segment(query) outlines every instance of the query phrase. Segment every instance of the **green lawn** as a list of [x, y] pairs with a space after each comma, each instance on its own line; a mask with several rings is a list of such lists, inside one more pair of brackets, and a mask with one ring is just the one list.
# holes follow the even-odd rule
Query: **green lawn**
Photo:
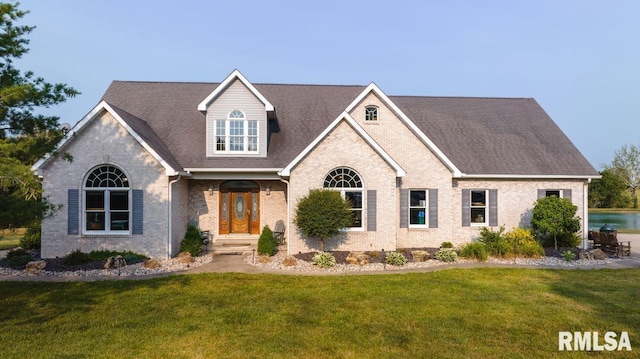
[[[308, 276], [225, 274], [181, 275], [149, 280], [53, 283], [49, 282], [0, 282], [0, 348], [3, 358], [268, 358], [418, 358], [437, 357], [460, 358], [549, 358], [637, 357], [640, 346], [640, 269], [608, 270], [555, 270], [478, 268], [445, 270], [425, 273], [343, 276]], [[633, 352], [558, 352], [558, 331], [628, 331]]]
[[14, 248], [19, 246], [20, 240], [23, 236], [25, 232], [25, 228], [20, 228], [12, 231], [8, 229], [4, 229], [0, 230], [0, 250], [6, 250]]

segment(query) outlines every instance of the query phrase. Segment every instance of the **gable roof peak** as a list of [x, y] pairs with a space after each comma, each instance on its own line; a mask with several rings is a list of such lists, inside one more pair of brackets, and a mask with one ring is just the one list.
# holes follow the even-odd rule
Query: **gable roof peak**
[[216, 89], [212, 92], [198, 105], [197, 109], [200, 111], [206, 111], [211, 102], [217, 98], [220, 94], [226, 90], [228, 86], [232, 84], [235, 80], [239, 80], [242, 84], [248, 88], [252, 94], [258, 98], [265, 106], [265, 111], [274, 111], [274, 107], [236, 68], [216, 87]]

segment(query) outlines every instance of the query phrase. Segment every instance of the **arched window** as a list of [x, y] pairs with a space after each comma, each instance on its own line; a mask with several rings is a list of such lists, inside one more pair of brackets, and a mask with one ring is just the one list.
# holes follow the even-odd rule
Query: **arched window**
[[258, 152], [258, 121], [247, 119], [243, 111], [238, 110], [234, 110], [229, 113], [227, 120], [215, 120], [216, 144], [216, 153], [237, 153]]
[[325, 177], [323, 187], [340, 191], [343, 197], [349, 201], [351, 205], [352, 217], [352, 221], [351, 228], [363, 228], [363, 192], [364, 190], [363, 183], [359, 174], [350, 168], [342, 167], [332, 169]]
[[378, 120], [378, 107], [371, 105], [365, 107], [365, 121], [368, 122], [374, 122]]
[[83, 203], [84, 231], [89, 234], [108, 233], [120, 234], [125, 233], [129, 233], [131, 218], [130, 202], [131, 193], [128, 179], [125, 173], [117, 167], [109, 165], [105, 165], [93, 169], [87, 176], [83, 186], [84, 199]]

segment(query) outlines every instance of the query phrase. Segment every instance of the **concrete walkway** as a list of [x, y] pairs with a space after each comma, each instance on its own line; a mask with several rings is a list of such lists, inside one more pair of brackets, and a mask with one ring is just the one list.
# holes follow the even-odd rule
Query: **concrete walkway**
[[609, 264], [603, 265], [573, 267], [541, 266], [534, 266], [488, 263], [461, 263], [445, 264], [441, 266], [383, 271], [360, 271], [330, 272], [318, 271], [304, 272], [263, 268], [246, 263], [241, 255], [223, 254], [216, 254], [211, 262], [185, 271], [140, 276], [114, 277], [70, 277], [36, 276], [0, 276], [0, 281], [86, 281], [127, 279], [134, 280], [164, 277], [172, 275], [179, 275], [205, 273], [234, 273], [299, 275], [366, 275], [412, 273], [427, 272], [455, 268], [474, 268], [489, 267], [547, 269], [608, 269], [636, 268], [640, 267], [640, 234], [618, 234], [619, 241], [631, 241], [631, 256]]

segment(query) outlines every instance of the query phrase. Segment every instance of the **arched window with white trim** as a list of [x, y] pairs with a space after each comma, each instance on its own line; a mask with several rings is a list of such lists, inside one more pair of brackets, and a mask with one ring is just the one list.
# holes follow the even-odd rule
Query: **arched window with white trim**
[[343, 167], [338, 167], [329, 172], [325, 177], [323, 187], [329, 189], [340, 191], [341, 195], [350, 202], [352, 215], [352, 223], [350, 227], [353, 229], [363, 229], [363, 211], [364, 207], [363, 198], [364, 188], [362, 180], [359, 174], [351, 168]]
[[128, 178], [122, 170], [112, 165], [103, 165], [92, 170], [87, 176], [83, 185], [83, 221], [84, 225], [83, 229], [85, 234], [123, 234], [130, 233], [131, 213], [131, 191]]

